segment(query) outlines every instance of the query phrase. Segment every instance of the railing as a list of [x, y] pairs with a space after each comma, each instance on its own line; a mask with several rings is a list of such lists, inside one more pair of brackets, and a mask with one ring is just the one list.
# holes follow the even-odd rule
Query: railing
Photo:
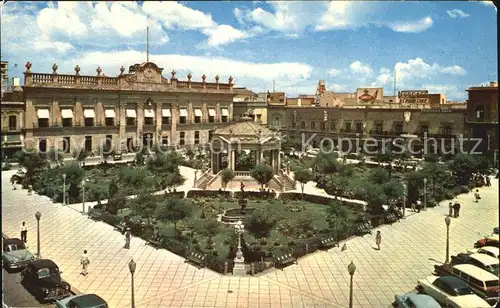
[[101, 84], [107, 86], [117, 86], [118, 84], [118, 80], [117, 78], [109, 77], [101, 77]]
[[199, 82], [191, 82], [191, 88], [198, 89], [203, 89], [203, 83]]
[[205, 186], [206, 187], [210, 186], [214, 181], [215, 183], [215, 180], [219, 178], [222, 172], [222, 170], [221, 170], [206, 183]]
[[89, 76], [80, 76], [80, 84], [85, 85], [97, 85], [98, 81], [97, 82], [97, 77]]
[[76, 76], [72, 75], [57, 75], [57, 83], [66, 84], [76, 84]]
[[37, 74], [32, 74], [32, 79], [33, 83], [52, 83], [52, 76], [51, 74], [47, 74], [35, 73]]
[[177, 88], [189, 88], [189, 82], [178, 81], [177, 84]]
[[194, 184], [195, 188], [198, 188], [205, 180], [210, 178], [210, 173], [211, 175], [212, 170], [213, 169], [209, 168], [204, 172], [200, 175], [200, 176], [195, 182]]
[[237, 176], [246, 176], [244, 177], [250, 176], [250, 171], [234, 171], [235, 178]]
[[280, 169], [280, 175], [283, 182], [283, 187], [286, 187], [286, 183], [287, 184], [292, 187], [295, 188], [296, 182], [292, 177], [285, 172], [283, 171], [285, 170]]

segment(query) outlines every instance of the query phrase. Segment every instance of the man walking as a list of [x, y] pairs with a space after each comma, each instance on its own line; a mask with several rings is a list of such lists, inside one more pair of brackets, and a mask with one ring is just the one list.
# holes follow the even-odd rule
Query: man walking
[[451, 217], [453, 217], [453, 213], [454, 207], [453, 202], [449, 202], [449, 212], [448, 216]]
[[421, 208], [422, 204], [419, 198], [417, 201], [417, 208], [416, 206], [417, 213], [420, 213]]
[[381, 233], [382, 232], [378, 231], [377, 230], [376, 239], [377, 250], [380, 250], [381, 240]]
[[88, 273], [87, 268], [90, 262], [88, 257], [87, 250], [83, 250], [83, 256], [82, 254], [80, 262], [82, 266], [82, 270], [80, 274], [84, 276], [86, 276]]
[[27, 227], [25, 222], [23, 220], [20, 231], [21, 239], [24, 243], [27, 243]]
[[127, 228], [125, 234], [125, 244], [124, 248], [127, 249], [131, 248], [130, 247], [131, 233], [130, 228]]
[[475, 197], [475, 202], [478, 203], [481, 198], [479, 192], [478, 188], [477, 190], [476, 188]]

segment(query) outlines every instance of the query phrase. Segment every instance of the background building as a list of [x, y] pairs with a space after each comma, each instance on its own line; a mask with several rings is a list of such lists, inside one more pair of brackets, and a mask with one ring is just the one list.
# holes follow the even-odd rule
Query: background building
[[[5, 89], [5, 92], [2, 92], [1, 108], [2, 138], [2, 157], [12, 157], [17, 151], [21, 150], [24, 138], [23, 137], [25, 107], [23, 94], [23, 90], [21, 87], [19, 78], [13, 78], [12, 81], [11, 86]], [[5, 79], [9, 78], [7, 75]]]
[[80, 66], [76, 65], [74, 74], [58, 74], [56, 63], [51, 74], [30, 72], [32, 65], [29, 61], [26, 65], [24, 93], [26, 105], [26, 145], [44, 151], [52, 147], [70, 152], [79, 147], [98, 155], [101, 146], [112, 147], [118, 152], [130, 151], [141, 143], [149, 145], [158, 144], [178, 148], [206, 144], [209, 140], [211, 131], [218, 127], [228, 125], [233, 119], [232, 103], [234, 94], [232, 76], [227, 83], [219, 83], [219, 76], [215, 76], [215, 82], [207, 82], [204, 74], [201, 82], [191, 81], [192, 75], [188, 73], [187, 80], [178, 80], [173, 70], [169, 79], [162, 76], [163, 69], [150, 62], [130, 66], [127, 73], [122, 65], [118, 77], [104, 76], [100, 67], [96, 69], [97, 76], [84, 76], [79, 74]]
[[267, 104], [266, 100], [265, 95], [259, 95], [245, 88], [234, 88], [235, 95], [233, 101], [233, 117], [236, 121], [246, 116], [252, 118], [254, 122], [260, 124], [267, 125]]

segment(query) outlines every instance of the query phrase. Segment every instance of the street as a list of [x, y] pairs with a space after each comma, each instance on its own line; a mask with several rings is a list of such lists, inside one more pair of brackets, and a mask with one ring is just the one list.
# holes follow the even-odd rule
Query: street
[[21, 276], [19, 271], [9, 273], [4, 269], [2, 267], [3, 285], [3, 304], [7, 305], [7, 307], [24, 307], [53, 307], [55, 304], [40, 304], [21, 284]]

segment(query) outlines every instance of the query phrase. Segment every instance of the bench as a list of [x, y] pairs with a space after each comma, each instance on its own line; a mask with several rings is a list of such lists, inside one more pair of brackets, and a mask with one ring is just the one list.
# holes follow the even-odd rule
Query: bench
[[337, 246], [338, 248], [338, 243], [336, 237], [337, 236], [330, 236], [332, 235], [321, 238], [320, 243], [321, 248], [324, 249], [328, 249]]
[[287, 252], [279, 255], [276, 255], [274, 260], [275, 266], [281, 268], [282, 270], [288, 265], [294, 264], [298, 264], [297, 259], [291, 252]]
[[158, 238], [152, 238], [146, 239], [146, 245], [149, 245], [157, 249], [161, 248], [161, 247], [163, 243], [163, 239], [160, 237]]
[[185, 259], [184, 263], [189, 263], [195, 266], [199, 269], [204, 268], [205, 266], [205, 262], [207, 255], [208, 254], [192, 251], [190, 251], [186, 256], [186, 261]]
[[126, 228], [127, 227], [121, 224], [120, 225], [116, 225], [114, 226], [114, 230], [118, 231], [123, 234], [125, 233]]
[[384, 222], [387, 223], [391, 224], [397, 221], [398, 220], [396, 216], [395, 215], [391, 213], [392, 214], [388, 214], [384, 216]]
[[361, 223], [361, 224], [357, 226], [356, 231], [356, 235], [372, 234], [371, 229], [372, 227], [370, 222], [366, 221], [368, 222]]

